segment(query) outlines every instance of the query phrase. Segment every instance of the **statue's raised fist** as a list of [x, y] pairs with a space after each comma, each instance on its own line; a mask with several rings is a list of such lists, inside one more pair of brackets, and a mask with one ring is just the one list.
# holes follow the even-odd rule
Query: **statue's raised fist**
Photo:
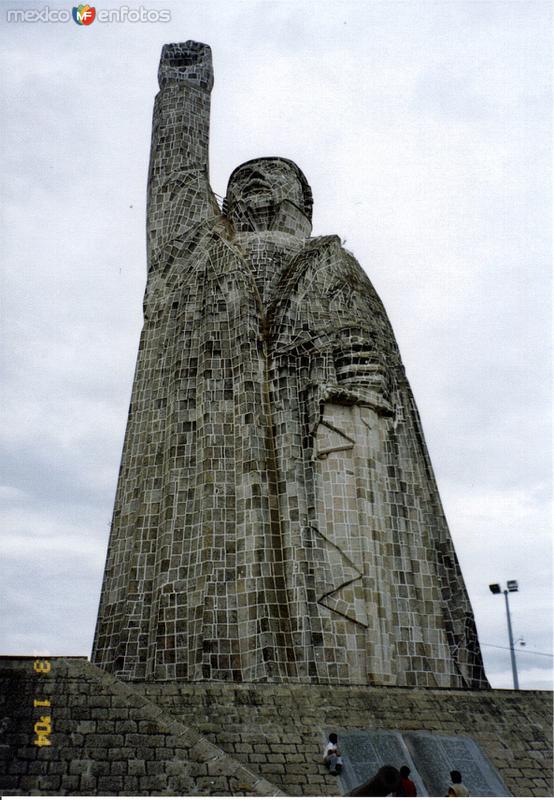
[[213, 72], [211, 50], [209, 46], [201, 42], [189, 41], [182, 43], [173, 43], [164, 45], [161, 56], [158, 77], [161, 90], [170, 83], [179, 82], [185, 82], [210, 92], [213, 85]]

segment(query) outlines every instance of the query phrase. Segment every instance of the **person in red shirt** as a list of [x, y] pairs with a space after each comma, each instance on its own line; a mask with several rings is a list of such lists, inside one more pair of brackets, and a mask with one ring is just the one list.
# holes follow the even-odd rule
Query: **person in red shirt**
[[403, 766], [399, 769], [401, 781], [401, 792], [399, 792], [402, 796], [413, 797], [417, 796], [417, 791], [416, 787], [414, 783], [409, 777], [411, 771], [408, 766]]

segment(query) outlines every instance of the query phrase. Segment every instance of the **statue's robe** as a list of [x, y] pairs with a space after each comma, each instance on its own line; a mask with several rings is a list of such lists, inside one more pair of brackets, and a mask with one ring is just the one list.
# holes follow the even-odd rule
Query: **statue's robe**
[[263, 301], [248, 259], [221, 219], [212, 217], [172, 239], [158, 255], [145, 298], [145, 317], [122, 460], [93, 656], [94, 662], [126, 679], [292, 681], [478, 688], [486, 685], [471, 608], [443, 513], [415, 405], [386, 313], [363, 269], [334, 236], [307, 240]]

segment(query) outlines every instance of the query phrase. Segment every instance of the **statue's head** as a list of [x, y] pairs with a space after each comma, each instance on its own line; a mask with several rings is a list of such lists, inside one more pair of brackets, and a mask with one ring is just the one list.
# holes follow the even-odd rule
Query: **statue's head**
[[234, 170], [230, 177], [223, 209], [238, 231], [296, 228], [303, 233], [310, 230], [313, 200], [310, 187], [304, 175], [294, 162], [280, 157], [263, 157], [245, 162]]

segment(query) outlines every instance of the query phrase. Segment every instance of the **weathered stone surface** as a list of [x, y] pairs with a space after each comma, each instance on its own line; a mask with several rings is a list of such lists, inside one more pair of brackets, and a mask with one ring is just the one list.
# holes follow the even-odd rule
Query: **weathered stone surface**
[[[107, 795], [220, 793], [242, 795], [334, 795], [342, 793], [340, 781], [328, 774], [321, 760], [326, 735], [333, 730], [341, 736], [364, 731], [433, 731], [445, 736], [472, 736], [513, 795], [552, 796], [552, 693], [537, 692], [429, 690], [296, 684], [284, 687], [261, 685], [160, 683], [124, 684], [81, 659], [51, 659], [51, 671], [45, 676], [36, 676], [32, 659], [0, 659], [0, 695], [4, 700], [6, 725], [0, 739], [0, 786], [3, 794], [99, 794], [100, 779]], [[96, 747], [88, 741], [97, 735], [98, 714], [107, 710], [72, 704], [73, 688], [92, 703], [100, 693], [117, 700], [109, 710], [116, 730], [123, 721], [146, 731], [140, 736], [164, 739], [164, 745], [131, 746], [126, 739], [136, 733], [119, 731], [125, 742], [121, 747]], [[32, 701], [38, 697], [51, 700], [52, 745], [40, 748], [33, 744], [36, 710]], [[67, 725], [60, 731], [55, 723], [59, 713]], [[84, 722], [81, 718], [86, 709], [91, 713]]]
[[[123, 684], [82, 659], [47, 659], [48, 672], [38, 673], [35, 669], [36, 660], [31, 658], [0, 658], [0, 696], [3, 700], [4, 724], [0, 742], [0, 788], [5, 795], [30, 793], [41, 794], [123, 795], [136, 793], [185, 795], [210, 794], [224, 786], [227, 793], [233, 794], [230, 778], [255, 786], [249, 794], [272, 795], [280, 792], [254, 771], [152, 702], [131, 686]], [[47, 741], [39, 747], [34, 725], [47, 710], [50, 722]], [[89, 712], [88, 719], [81, 719], [85, 709]], [[98, 733], [103, 728], [117, 733]], [[108, 710], [110, 718], [98, 717]], [[34, 706], [37, 700], [50, 705]], [[58, 715], [64, 720], [58, 725]]]
[[189, 42], [164, 46], [159, 71], [160, 90], [155, 102], [148, 190], [147, 228], [149, 260], [141, 340], [119, 479], [93, 655], [94, 663], [124, 679], [299, 682], [475, 688], [487, 686], [471, 609], [440, 502], [416, 408], [387, 315], [365, 272], [336, 236], [311, 237], [312, 192], [300, 168], [285, 158], [264, 158], [244, 163], [232, 173], [222, 214], [208, 182], [210, 93], [213, 83], [210, 47]]
[[[277, 693], [275, 685], [255, 685], [240, 687], [230, 684], [179, 684], [151, 682], [137, 685], [145, 694], [176, 717], [208, 734], [218, 745], [290, 794], [335, 795], [343, 792], [342, 782], [328, 774], [322, 763], [323, 746], [328, 732], [337, 731], [340, 742], [345, 735], [372, 731], [409, 733], [426, 731], [443, 736], [470, 736], [476, 741], [512, 795], [552, 796], [552, 692], [537, 692], [443, 690], [311, 685], [290, 685], [285, 694]], [[540, 772], [540, 776], [524, 775], [525, 769]], [[251, 745], [252, 753], [246, 747], [237, 752], [239, 744]], [[297, 753], [283, 752], [293, 744]], [[284, 756], [285, 761], [275, 763], [274, 756]], [[545, 786], [534, 780], [545, 780]]]

